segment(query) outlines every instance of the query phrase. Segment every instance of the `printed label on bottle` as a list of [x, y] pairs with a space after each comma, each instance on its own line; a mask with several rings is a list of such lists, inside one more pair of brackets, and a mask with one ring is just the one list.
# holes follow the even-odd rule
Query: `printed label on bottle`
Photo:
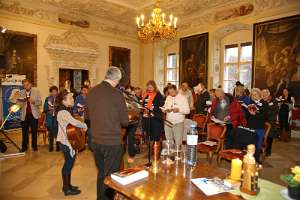
[[197, 145], [198, 141], [198, 135], [187, 135], [187, 145]]

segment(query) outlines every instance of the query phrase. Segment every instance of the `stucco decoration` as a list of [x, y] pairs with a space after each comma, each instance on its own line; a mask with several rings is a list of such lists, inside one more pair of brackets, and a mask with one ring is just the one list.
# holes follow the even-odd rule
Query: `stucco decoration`
[[50, 35], [47, 40], [44, 46], [49, 54], [52, 61], [52, 65], [46, 66], [48, 69], [48, 81], [49, 85], [54, 85], [52, 84], [58, 83], [59, 68], [86, 69], [90, 70], [89, 71], [91, 81], [96, 79], [96, 69], [95, 64], [96, 60], [99, 55], [99, 51], [98, 46], [96, 43], [88, 41], [84, 35], [75, 29], [72, 29], [59, 36], [55, 35]]

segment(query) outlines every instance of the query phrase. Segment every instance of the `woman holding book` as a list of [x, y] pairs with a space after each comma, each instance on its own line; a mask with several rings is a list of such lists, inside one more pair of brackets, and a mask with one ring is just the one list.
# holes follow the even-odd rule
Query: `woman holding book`
[[[50, 95], [47, 97], [46, 97], [43, 108], [44, 108], [43, 111], [45, 113], [46, 117], [45, 122], [48, 132], [49, 152], [51, 152], [53, 151], [53, 147], [54, 139], [56, 139], [57, 138], [58, 126], [56, 118], [57, 98], [58, 92], [58, 88], [55, 86], [51, 86], [49, 89]], [[59, 144], [60, 143], [56, 142], [56, 151], [59, 151]]]
[[257, 88], [253, 88], [251, 91], [251, 99], [249, 104], [248, 107], [246, 115], [247, 120], [247, 124], [250, 129], [254, 129], [256, 133], [256, 139], [257, 137], [255, 156], [255, 157], [258, 163], [259, 161], [260, 155], [263, 142], [264, 138], [264, 132], [265, 122], [267, 122], [268, 106], [268, 104], [262, 99], [261, 94], [261, 90]]
[[75, 162], [76, 152], [72, 147], [68, 139], [67, 134], [67, 130], [66, 130], [68, 125], [71, 124], [76, 127], [84, 129], [86, 131], [88, 126], [84, 123], [79, 121], [72, 117], [72, 116], [69, 111], [74, 105], [73, 94], [66, 91], [63, 92], [58, 95], [58, 102], [59, 104], [57, 116], [58, 128], [58, 134], [57, 139], [60, 143], [60, 147], [63, 153], [64, 153], [64, 157], [65, 161], [62, 169], [63, 189], [63, 191], [66, 196], [69, 195], [76, 195], [80, 193], [81, 191], [77, 188], [79, 187], [73, 186], [71, 184], [71, 171]]
[[153, 145], [153, 141], [160, 141], [161, 134], [164, 132], [163, 119], [163, 114], [160, 108], [164, 105], [164, 99], [162, 95], [159, 91], [156, 84], [153, 80], [149, 80], [147, 84], [147, 89], [143, 96], [142, 101], [145, 108], [143, 112], [143, 116], [142, 120], [143, 124], [143, 129], [146, 133], [150, 135], [150, 140]]
[[289, 141], [290, 139], [290, 130], [289, 119], [290, 111], [293, 109], [294, 99], [290, 94], [288, 89], [286, 88], [284, 89], [283, 90], [283, 94], [276, 100], [280, 103], [279, 114], [279, 121], [281, 133], [280, 134], [280, 139], [284, 141]]

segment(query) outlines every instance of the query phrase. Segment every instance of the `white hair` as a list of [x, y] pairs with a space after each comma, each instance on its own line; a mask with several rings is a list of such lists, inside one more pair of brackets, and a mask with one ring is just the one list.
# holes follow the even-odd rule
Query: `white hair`
[[270, 92], [269, 89], [264, 89], [260, 92], [262, 92], [262, 94], [267, 94], [265, 95], [270, 96]]
[[122, 77], [122, 75], [121, 71], [118, 67], [112, 66], [110, 67], [109, 67], [106, 73], [105, 78], [105, 79], [115, 81], [120, 81]]

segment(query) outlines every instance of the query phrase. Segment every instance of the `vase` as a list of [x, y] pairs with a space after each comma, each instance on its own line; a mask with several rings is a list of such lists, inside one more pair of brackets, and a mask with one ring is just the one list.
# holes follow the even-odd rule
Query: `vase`
[[300, 186], [294, 187], [292, 187], [288, 186], [288, 193], [289, 197], [296, 200], [300, 200]]

